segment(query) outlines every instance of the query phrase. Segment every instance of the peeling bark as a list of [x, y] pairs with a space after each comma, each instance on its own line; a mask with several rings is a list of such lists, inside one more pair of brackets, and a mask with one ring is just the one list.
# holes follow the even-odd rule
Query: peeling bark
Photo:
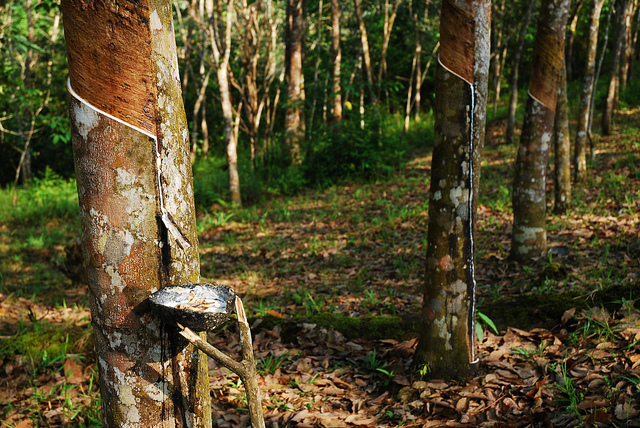
[[533, 257], [540, 256], [546, 249], [546, 197], [545, 188], [549, 146], [552, 141], [554, 116], [556, 108], [564, 45], [564, 36], [570, 0], [544, 0], [542, 3], [533, 55], [533, 68], [521, 139], [515, 166], [515, 175], [512, 195], [514, 218], [512, 237], [511, 258], [520, 261], [528, 261]]
[[429, 222], [426, 273], [423, 291], [424, 299], [421, 333], [413, 364], [415, 371], [428, 365], [431, 377], [458, 378], [467, 376], [476, 362], [474, 331], [475, 297], [474, 256], [474, 237], [481, 148], [484, 140], [488, 83], [490, 18], [491, 10], [489, 1], [462, 1], [446, 0], [442, 2], [441, 23], [441, 47], [439, 64], [436, 74], [435, 132], [429, 207]]
[[154, 0], [149, 3], [84, 3], [78, 0], [64, 0], [63, 7], [69, 66], [69, 102], [73, 144], [83, 235], [83, 241], [91, 299], [92, 318], [100, 376], [103, 425], [107, 427], [159, 427], [206, 426], [211, 425], [211, 415], [206, 356], [184, 341], [174, 330], [166, 328], [149, 309], [146, 299], [153, 292], [166, 285], [199, 281], [199, 263], [187, 125], [182, 100], [170, 4]]

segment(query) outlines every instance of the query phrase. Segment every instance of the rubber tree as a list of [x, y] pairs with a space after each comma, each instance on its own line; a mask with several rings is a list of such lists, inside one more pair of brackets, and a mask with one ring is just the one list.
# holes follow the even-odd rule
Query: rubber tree
[[69, 71], [69, 108], [85, 257], [91, 302], [92, 321], [100, 379], [103, 427], [181, 427], [212, 426], [206, 356], [193, 348], [171, 327], [163, 324], [151, 310], [146, 297], [163, 286], [199, 282], [199, 262], [189, 149], [188, 129], [182, 99], [170, 2], [156, 0], [93, 2], [62, 0]]
[[331, 40], [332, 66], [331, 117], [331, 122], [336, 123], [342, 121], [342, 107], [341, 84], [341, 64], [342, 58], [340, 38], [341, 38], [341, 32], [340, 21], [342, 13], [340, 6], [339, 0], [331, 0]]
[[561, 73], [566, 24], [570, 0], [542, 0], [533, 55], [533, 65], [523, 126], [516, 162], [512, 196], [514, 219], [512, 234], [511, 259], [527, 262], [532, 257], [540, 256], [546, 249], [546, 171], [550, 146], [553, 136], [553, 127]]
[[303, 67], [304, 43], [306, 32], [305, 12], [306, 0], [287, 0], [287, 6], [286, 10], [287, 22], [285, 31], [286, 35], [285, 60], [285, 74], [287, 101], [284, 126], [285, 130], [285, 145], [292, 164], [299, 164], [301, 160], [301, 151], [300, 146], [305, 136], [305, 124], [302, 116], [304, 100], [304, 84]]
[[595, 72], [599, 25], [601, 13], [605, 0], [591, 0], [591, 10], [590, 25], [588, 33], [588, 39], [587, 56], [585, 60], [585, 64], [583, 86], [580, 98], [575, 145], [574, 162], [575, 166], [574, 173], [576, 181], [582, 181], [586, 180], [586, 171], [587, 167], [586, 163], [587, 139], [589, 136], [589, 115], [591, 99], [595, 84]]
[[423, 288], [424, 299], [421, 330], [413, 364], [414, 370], [429, 371], [431, 376], [439, 378], [466, 377], [477, 360], [474, 335], [475, 291], [475, 225], [480, 166], [480, 157], [484, 139], [490, 55], [490, 27], [491, 5], [488, 0], [443, 0], [441, 9], [440, 40], [441, 47], [436, 75], [435, 130], [429, 205], [429, 216], [426, 273]]
[[555, 195], [554, 212], [558, 214], [564, 214], [571, 205], [572, 188], [571, 181], [571, 164], [569, 114], [569, 106], [566, 83], [567, 78], [566, 65], [563, 59], [559, 86], [554, 125], [555, 172], [554, 176], [555, 182]]

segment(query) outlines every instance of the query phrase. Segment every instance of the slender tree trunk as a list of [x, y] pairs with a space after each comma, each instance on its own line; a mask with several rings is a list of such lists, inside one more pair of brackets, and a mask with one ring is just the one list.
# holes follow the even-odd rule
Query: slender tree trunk
[[302, 113], [304, 101], [303, 84], [303, 52], [305, 33], [305, 0], [287, 0], [286, 54], [285, 63], [285, 77], [287, 93], [287, 107], [285, 115], [285, 144], [292, 164], [297, 165], [301, 160], [301, 152], [300, 145], [304, 139], [305, 129]]
[[189, 148], [188, 127], [182, 101], [170, 3], [155, 0], [139, 3], [120, 3], [118, 8], [97, 2], [89, 8], [80, 0], [64, 0], [62, 4], [69, 69], [69, 105], [76, 172], [94, 332], [100, 376], [103, 427], [163, 427], [212, 426], [207, 357], [186, 344], [173, 327], [165, 325], [149, 309], [145, 299], [154, 291], [167, 285], [199, 282], [199, 261]]
[[548, 160], [549, 146], [552, 142], [553, 134], [553, 125], [561, 74], [566, 24], [570, 0], [543, 0], [540, 11], [537, 34], [533, 54], [533, 67], [521, 139], [515, 166], [515, 174], [512, 199], [513, 203], [514, 221], [512, 236], [511, 258], [524, 262], [541, 255], [546, 249], [546, 171]]
[[468, 376], [477, 360], [474, 335], [475, 321], [475, 226], [481, 150], [484, 139], [490, 55], [490, 24], [491, 6], [489, 1], [442, 0], [439, 65], [436, 74], [435, 132], [430, 195], [427, 256], [421, 333], [413, 364], [414, 371], [429, 367], [431, 377], [439, 378], [458, 378]]
[[501, 65], [501, 59], [504, 55], [502, 42], [503, 25], [505, 9], [505, 4], [506, 0], [502, 0], [499, 7], [497, 16], [498, 20], [494, 15], [493, 24], [493, 28], [492, 35], [494, 39], [493, 44], [494, 48], [493, 57], [494, 64], [493, 85], [494, 92], [493, 113], [493, 117], [497, 116], [497, 111], [500, 94], [500, 85], [502, 70]]
[[507, 121], [506, 142], [508, 144], [513, 144], [515, 131], [518, 90], [519, 70], [522, 53], [524, 46], [526, 33], [537, 1], [529, 1], [524, 19], [521, 24], [517, 45], [516, 49], [514, 53], [510, 83], [510, 96]]
[[332, 123], [336, 123], [342, 121], [342, 108], [341, 85], [341, 60], [342, 58], [340, 42], [341, 30], [340, 24], [341, 12], [339, 0], [331, 0], [332, 40], [332, 45], [331, 47], [333, 59], [332, 80], [332, 98], [331, 119]]
[[389, 4], [389, 0], [384, 0], [384, 10], [383, 33], [380, 62], [378, 71], [377, 83], [380, 87], [386, 75], [387, 67], [386, 55], [389, 45], [391, 35], [397, 14], [398, 8], [402, 0], [395, 0], [391, 12], [389, 12], [391, 5]]
[[576, 181], [582, 182], [586, 180], [586, 155], [589, 121], [589, 115], [592, 91], [594, 91], [595, 63], [598, 37], [599, 21], [600, 16], [604, 2], [604, 0], [592, 0], [591, 18], [588, 36], [588, 46], [587, 57], [585, 61], [585, 68], [583, 84], [583, 88], [581, 93], [577, 125], [577, 133], [575, 144], [574, 172]]
[[354, 0], [355, 13], [358, 24], [363, 57], [363, 62], [366, 79], [372, 102], [373, 105], [378, 104], [378, 97], [373, 78], [372, 66], [367, 32], [363, 17], [360, 0]]
[[566, 67], [563, 60], [559, 86], [554, 128], [555, 164], [555, 197], [554, 212], [558, 214], [564, 214], [571, 205], [571, 160], [570, 141], [569, 118], [569, 105], [567, 97], [566, 80]]
[[240, 188], [240, 182], [238, 169], [237, 148], [237, 135], [234, 131], [233, 109], [230, 90], [229, 62], [231, 49], [231, 31], [234, 13], [234, 0], [227, 1], [226, 18], [226, 22], [224, 28], [224, 38], [221, 40], [213, 23], [210, 24], [209, 30], [217, 75], [223, 116], [224, 137], [226, 148], [229, 182], [230, 199], [232, 203], [239, 206], [242, 204]]
[[620, 79], [620, 84], [622, 91], [626, 90], [627, 83], [630, 78], [631, 63], [632, 63], [634, 48], [634, 44], [632, 40], [632, 21], [638, 6], [638, 0], [633, 0], [631, 4], [631, 9], [625, 20], [625, 39], [622, 52]]
[[613, 55], [611, 63], [611, 69], [607, 95], [604, 108], [602, 115], [601, 127], [603, 135], [611, 135], [612, 129], [611, 125], [612, 121], [613, 112], [615, 108], [616, 96], [618, 91], [620, 62], [626, 31], [625, 23], [627, 15], [630, 10], [630, 0], [617, 0], [617, 7], [615, 13], [615, 29], [616, 33], [613, 50]]
[[567, 73], [567, 79], [571, 80], [573, 76], [573, 44], [578, 23], [579, 19], [579, 13], [581, 9], [584, 4], [584, 0], [577, 0], [573, 11], [568, 20], [568, 30], [566, 38], [565, 61]]

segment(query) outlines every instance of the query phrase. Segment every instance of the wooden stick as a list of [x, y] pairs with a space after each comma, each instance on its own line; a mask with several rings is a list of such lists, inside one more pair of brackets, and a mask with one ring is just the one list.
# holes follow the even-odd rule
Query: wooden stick
[[257, 380], [256, 365], [253, 352], [250, 327], [248, 323], [242, 302], [240, 298], [236, 296], [235, 305], [240, 331], [240, 341], [242, 348], [242, 362], [236, 361], [201, 338], [188, 328], [178, 324], [181, 330], [180, 334], [213, 359], [220, 364], [237, 374], [245, 385], [251, 423], [252, 428], [265, 428], [263, 412], [260, 392]]

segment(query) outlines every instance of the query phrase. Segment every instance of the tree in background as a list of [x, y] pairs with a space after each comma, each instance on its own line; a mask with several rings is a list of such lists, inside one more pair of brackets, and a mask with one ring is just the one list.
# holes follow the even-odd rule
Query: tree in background
[[331, 49], [333, 58], [332, 79], [332, 89], [331, 93], [332, 101], [332, 105], [331, 109], [332, 115], [332, 122], [340, 122], [342, 119], [342, 107], [341, 84], [341, 68], [342, 54], [340, 45], [341, 31], [340, 23], [341, 13], [339, 0], [331, 0], [331, 41], [332, 39]]
[[512, 235], [511, 258], [520, 261], [528, 261], [533, 257], [540, 256], [546, 249], [546, 171], [548, 160], [549, 147], [552, 142], [554, 118], [561, 75], [565, 31], [570, 0], [544, 0], [541, 5], [536, 38], [533, 55], [533, 66], [521, 138], [515, 166], [515, 175], [512, 195], [514, 218]]
[[92, 320], [99, 367], [103, 423], [104, 427], [212, 426], [207, 357], [186, 344], [172, 327], [165, 326], [149, 309], [146, 299], [153, 292], [167, 285], [199, 282], [199, 259], [189, 151], [188, 129], [182, 100], [170, 3], [158, 0], [141, 3], [122, 3], [116, 8], [97, 1], [90, 7], [78, 0], [64, 0], [63, 7], [69, 70], [69, 105], [85, 255], [91, 300]]
[[555, 195], [554, 212], [558, 214], [564, 214], [571, 205], [571, 164], [569, 114], [569, 102], [568, 104], [566, 81], [567, 77], [565, 61], [563, 60], [560, 78], [556, 108], [554, 128], [555, 174]]
[[583, 81], [583, 87], [580, 98], [577, 126], [577, 133], [575, 141], [574, 168], [575, 180], [581, 182], [586, 180], [586, 156], [587, 140], [590, 136], [589, 127], [589, 116], [592, 94], [595, 84], [595, 76], [596, 56], [600, 16], [605, 0], [592, 0], [591, 5], [591, 14], [588, 38], [587, 59], [586, 57]]
[[519, 69], [527, 31], [536, 3], [536, 0], [526, 3], [526, 9], [525, 16], [520, 25], [520, 29], [518, 39], [511, 66], [510, 87], [510, 94], [508, 110], [507, 123], [506, 140], [507, 144], [513, 144], [515, 137], [516, 116], [518, 93]]
[[491, 4], [486, 0], [472, 1], [443, 0], [442, 4], [440, 28], [441, 47], [436, 76], [435, 130], [429, 205], [429, 218], [426, 272], [423, 290], [424, 298], [420, 336], [413, 363], [414, 369], [421, 370], [427, 367], [433, 377], [464, 377], [470, 373], [471, 365], [477, 362], [474, 337], [475, 285], [475, 260], [474, 237], [481, 150], [484, 139], [490, 53], [490, 26]]
[[284, 127], [286, 150], [292, 164], [296, 165], [301, 162], [301, 145], [304, 140], [305, 126], [302, 114], [305, 97], [304, 92], [304, 83], [303, 66], [305, 31], [306, 27], [305, 14], [306, 0], [287, 0], [286, 48], [285, 67], [285, 75], [287, 102]]

